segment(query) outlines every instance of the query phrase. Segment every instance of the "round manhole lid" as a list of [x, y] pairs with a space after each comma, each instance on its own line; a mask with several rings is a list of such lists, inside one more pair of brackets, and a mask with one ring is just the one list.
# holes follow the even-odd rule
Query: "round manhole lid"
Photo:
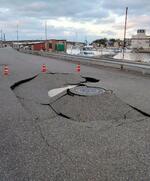
[[76, 87], [72, 89], [70, 89], [70, 92], [77, 95], [86, 96], [91, 96], [103, 94], [105, 91], [104, 89], [100, 88], [91, 87], [83, 86], [80, 86]]

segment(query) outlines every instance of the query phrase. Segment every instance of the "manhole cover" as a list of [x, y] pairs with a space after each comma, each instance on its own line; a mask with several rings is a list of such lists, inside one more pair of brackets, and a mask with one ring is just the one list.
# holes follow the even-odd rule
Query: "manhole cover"
[[91, 87], [83, 86], [78, 86], [80, 87], [76, 87], [72, 89], [70, 89], [70, 92], [77, 95], [90, 96], [99, 95], [104, 93], [106, 91], [104, 89], [100, 88]]

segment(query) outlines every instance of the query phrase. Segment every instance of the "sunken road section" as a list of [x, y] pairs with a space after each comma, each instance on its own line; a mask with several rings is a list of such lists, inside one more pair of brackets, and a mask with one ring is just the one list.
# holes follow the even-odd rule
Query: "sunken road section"
[[48, 156], [45, 157], [47, 161], [45, 163], [41, 158], [37, 165], [42, 165], [42, 168], [46, 168], [43, 175], [35, 174], [27, 179], [36, 180], [49, 180], [84, 181], [91, 180], [95, 181], [106, 180], [114, 181], [127, 180], [150, 180], [149, 170], [150, 168], [149, 155], [150, 131], [149, 116], [137, 109], [125, 103], [114, 94], [113, 92], [102, 87], [96, 88], [104, 90], [100, 94], [94, 95], [81, 95], [71, 89], [66, 90], [57, 95], [52, 98], [48, 97], [48, 91], [58, 88], [65, 87], [69, 85], [75, 85], [78, 89], [83, 88], [84, 91], [90, 88], [85, 85], [89, 81], [93, 82], [93, 89], [98, 80], [89, 77], [87, 78], [72, 74], [49, 73], [45, 74], [40, 74], [30, 79], [21, 81], [11, 87], [22, 106], [34, 120], [33, 124], [38, 129], [42, 139], [48, 151]]
[[[50, 73], [48, 74], [40, 74], [26, 80], [21, 81], [15, 84], [11, 87], [24, 108], [29, 112], [36, 118], [45, 119], [45, 115], [48, 115], [47, 119], [53, 118], [55, 114], [56, 115], [63, 116], [66, 118], [79, 122], [100, 121], [104, 121], [126, 119], [131, 119], [138, 118], [143, 115], [137, 110], [128, 105], [121, 100], [112, 92], [103, 88], [99, 88], [91, 87], [86, 86], [85, 83], [90, 82], [96, 83], [99, 80], [92, 78], [85, 78], [71, 74], [60, 74]], [[56, 96], [52, 97], [53, 98], [48, 97], [48, 91], [57, 88], [61, 88], [69, 85], [75, 85], [78, 87], [64, 91]]]

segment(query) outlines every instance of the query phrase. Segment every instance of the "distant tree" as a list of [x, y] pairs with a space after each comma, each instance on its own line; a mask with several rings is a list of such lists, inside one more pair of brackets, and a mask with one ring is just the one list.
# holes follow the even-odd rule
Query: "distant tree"
[[112, 39], [114, 38], [108, 40], [109, 47], [110, 46], [114, 46], [114, 44], [116, 41], [116, 39]]
[[93, 43], [100, 45], [98, 46], [104, 45], [102, 46], [106, 46], [108, 41], [107, 38], [101, 38], [103, 39], [98, 39], [92, 42]]
[[114, 38], [108, 40], [112, 42], [114, 42], [112, 43], [116, 42], [116, 39], [112, 39]]

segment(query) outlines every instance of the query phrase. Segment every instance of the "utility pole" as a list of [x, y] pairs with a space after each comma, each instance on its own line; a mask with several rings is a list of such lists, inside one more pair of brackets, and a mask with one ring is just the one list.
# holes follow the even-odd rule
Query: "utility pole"
[[45, 21], [45, 39], [47, 42], [47, 21]]
[[4, 43], [6, 41], [6, 37], [5, 33], [3, 34], [4, 38]]
[[19, 28], [17, 23], [17, 43], [19, 40]]
[[85, 35], [85, 41], [86, 47], [88, 44], [87, 35], [86, 37]]
[[46, 48], [45, 46], [47, 52], [48, 48], [47, 37], [47, 21], [45, 21], [45, 40]]
[[5, 33], [3, 33], [3, 37], [4, 45], [3, 44], [4, 48], [6, 46], [5, 43], [6, 42]]
[[127, 23], [128, 9], [128, 7], [126, 7], [125, 21], [124, 31], [124, 35], [123, 48], [123, 60], [124, 58], [124, 54], [126, 43], [126, 35]]
[[76, 42], [78, 42], [78, 32], [76, 32]]
[[1, 28], [1, 49], [3, 46], [3, 32]]

